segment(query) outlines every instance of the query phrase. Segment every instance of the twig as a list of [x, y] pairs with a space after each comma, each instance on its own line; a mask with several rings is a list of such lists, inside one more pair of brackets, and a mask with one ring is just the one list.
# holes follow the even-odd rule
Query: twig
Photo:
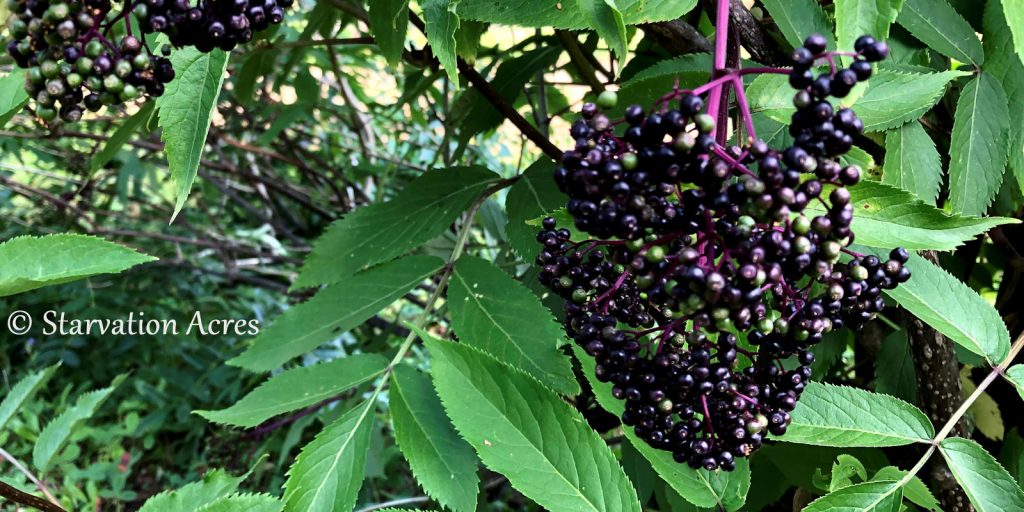
[[35, 508], [44, 512], [67, 512], [65, 509], [46, 500], [24, 492], [1, 481], [0, 482], [0, 496], [19, 504]]
[[60, 503], [49, 490], [42, 481], [33, 474], [19, 461], [9, 453], [1, 448], [0, 449], [0, 457], [5, 459], [26, 476], [29, 480], [33, 482], [36, 486], [46, 497], [53, 505], [60, 507]]

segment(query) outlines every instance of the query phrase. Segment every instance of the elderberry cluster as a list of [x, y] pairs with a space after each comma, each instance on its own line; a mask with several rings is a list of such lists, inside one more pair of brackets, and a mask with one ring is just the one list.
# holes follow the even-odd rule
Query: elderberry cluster
[[[175, 73], [169, 60], [170, 46], [165, 46], [161, 55], [155, 55], [145, 43], [145, 34], [165, 33], [175, 47], [193, 46], [204, 53], [219, 48], [226, 51], [251, 40], [255, 33], [283, 20], [285, 11], [295, 0], [129, 0], [119, 10], [108, 0], [6, 0], [12, 14], [8, 23], [11, 39], [6, 49], [19, 67], [27, 69], [26, 91], [35, 102], [35, 114], [46, 123], [58, 118], [67, 122], [79, 121], [86, 109], [94, 112], [105, 106], [114, 106], [140, 98], [161, 96], [167, 83], [174, 79]], [[119, 21], [126, 23], [126, 35], [110, 37]], [[132, 36], [132, 20], [138, 20], [139, 37]]]
[[135, 12], [147, 31], [166, 33], [174, 47], [193, 46], [205, 53], [217, 48], [228, 52], [237, 45], [251, 41], [255, 33], [266, 29], [272, 24], [279, 24], [284, 19], [285, 11], [295, 0], [144, 0], [136, 6]]
[[[893, 249], [887, 261], [851, 252], [853, 208], [849, 186], [859, 183], [861, 170], [838, 162], [864, 127], [852, 110], [834, 107], [827, 98], [843, 95], [871, 73], [871, 62], [885, 57], [888, 48], [868, 37], [859, 38], [853, 66], [839, 70], [817, 34], [796, 51], [790, 81], [796, 89], [791, 146], [777, 150], [758, 140], [741, 147], [717, 144], [714, 119], [705, 112], [702, 94], [673, 93], [650, 113], [639, 106], [626, 107], [623, 120], [611, 121], [598, 105], [587, 104], [571, 131], [577, 145], [565, 153], [554, 180], [569, 197], [567, 207], [581, 236], [548, 217], [536, 239], [544, 246], [537, 258], [542, 283], [565, 300], [565, 330], [596, 362], [596, 378], [611, 383], [613, 396], [626, 401], [622, 421], [651, 446], [672, 452], [676, 460], [696, 468], [732, 470], [738, 457], [748, 456], [762, 444], [765, 436], [785, 434], [792, 411], [811, 376], [812, 348], [827, 332], [844, 327], [860, 329], [885, 306], [880, 293], [910, 279], [907, 250]], [[810, 66], [824, 59], [830, 69], [814, 77]], [[614, 98], [606, 93], [600, 102], [605, 109], [614, 107]]]
[[79, 121], [85, 109], [96, 112], [104, 105], [112, 106], [144, 96], [156, 97], [163, 93], [165, 84], [175, 77], [171, 62], [164, 57], [152, 55], [137, 38], [127, 34], [112, 43], [100, 35], [100, 25], [112, 8], [109, 0], [50, 2], [46, 0], [7, 0], [11, 13], [9, 28], [12, 39], [6, 47], [18, 66], [27, 69], [26, 91], [36, 104], [36, 115], [45, 122], [53, 121], [58, 117], [67, 122]]

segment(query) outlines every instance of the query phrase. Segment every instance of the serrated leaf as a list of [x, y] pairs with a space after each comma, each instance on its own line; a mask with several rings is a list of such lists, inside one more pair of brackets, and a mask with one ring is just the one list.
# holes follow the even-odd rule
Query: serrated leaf
[[974, 441], [962, 438], [947, 438], [940, 443], [940, 450], [954, 476], [963, 488], [975, 509], [981, 512], [1024, 512], [1024, 493], [1007, 471], [981, 446]]
[[140, 508], [138, 512], [178, 512], [196, 510], [201, 508], [235, 492], [238, 486], [249, 474], [234, 477], [222, 470], [216, 469], [204, 475], [201, 481], [191, 483], [173, 491], [165, 491], [151, 498]]
[[[884, 290], [884, 293], [921, 320], [969, 351], [987, 358], [994, 366], [1002, 361], [1009, 350], [1009, 334], [998, 312], [976, 292], [941, 268], [913, 254], [906, 265], [912, 272], [911, 279], [892, 290]], [[883, 251], [873, 251], [879, 255], [884, 255]]]
[[982, 50], [982, 45], [973, 28], [946, 0], [906, 0], [896, 21], [915, 37], [936, 51], [948, 57], [978, 66], [983, 64], [985, 56]]
[[[1024, 365], [1018, 364], [1012, 366], [1006, 370], [1006, 376], [1010, 383], [1014, 385], [1020, 395], [1024, 400]], [[1, 421], [0, 425], [2, 425]]]
[[[632, 446], [647, 460], [658, 475], [674, 490], [692, 504], [699, 507], [724, 509], [731, 512], [742, 509], [746, 501], [746, 496], [751, 484], [751, 477], [748, 459], [743, 458], [737, 459], [737, 468], [733, 471], [708, 471], [704, 469], [696, 470], [685, 464], [677, 463], [670, 452], [654, 449], [636, 436], [632, 428], [627, 427], [622, 430]], [[598, 402], [606, 411], [620, 417], [624, 411], [624, 402], [612, 397], [611, 384], [599, 381], [595, 375], [596, 362], [579, 347], [574, 345], [573, 349]]]
[[828, 41], [827, 48], [835, 48], [835, 39], [832, 32], [832, 26], [817, 0], [763, 0], [763, 4], [789, 43], [795, 48], [802, 45], [807, 36], [816, 33], [824, 35]]
[[218, 48], [206, 54], [194, 48], [183, 48], [173, 53], [170, 58], [175, 71], [175, 79], [167, 84], [164, 94], [156, 100], [161, 135], [169, 167], [175, 186], [176, 202], [172, 221], [182, 209], [191, 189], [198, 170], [209, 129], [212, 115], [225, 78], [228, 60], [228, 54]]
[[616, 0], [577, 0], [579, 8], [600, 37], [605, 40], [609, 47], [618, 58], [620, 63], [626, 59], [628, 41], [623, 16], [616, 4]]
[[1024, 59], [1024, 1], [1018, 0], [1004, 0], [1002, 1], [1005, 18], [1009, 27], [1013, 34], [1013, 41], [1015, 53], [1020, 57]]
[[[1007, 25], [1000, 0], [991, 0], [986, 3], [983, 20], [984, 34], [983, 46], [986, 58], [985, 71], [998, 80], [1006, 93], [1010, 112], [1010, 119], [1024, 119], [1024, 66], [1019, 55], [1014, 52], [1014, 44], [1011, 30]], [[1011, 123], [1007, 143], [1008, 163], [1014, 174], [1020, 187], [1024, 189], [1024, 123]]]
[[194, 411], [199, 415], [212, 422], [248, 428], [257, 426], [271, 417], [315, 404], [335, 396], [344, 391], [374, 378], [386, 369], [389, 360], [378, 354], [359, 354], [307, 367], [294, 368], [272, 377], [228, 408], [216, 411]]
[[431, 256], [409, 256], [373, 268], [355, 275], [341, 283], [327, 287], [306, 302], [290, 308], [260, 333], [245, 352], [230, 360], [228, 364], [257, 372], [273, 370], [292, 358], [311, 350], [341, 333], [356, 327], [424, 281], [443, 266], [442, 259]]
[[471, 446], [459, 436], [448, 417], [430, 379], [421, 373], [407, 366], [398, 366], [392, 374], [390, 392], [390, 404], [396, 440], [414, 475], [426, 493], [439, 503], [456, 512], [472, 512], [476, 510], [479, 479], [477, 472], [477, 458]]
[[863, 464], [854, 456], [847, 454], [842, 454], [837, 457], [837, 461], [832, 466], [831, 475], [831, 479], [829, 483], [828, 492], [833, 492], [839, 489], [853, 485], [853, 478], [857, 477], [861, 480], [867, 480], [867, 472]]
[[24, 403], [32, 397], [52, 376], [61, 365], [57, 364], [36, 372], [30, 374], [22, 378], [18, 383], [13, 386], [0, 403], [0, 432], [2, 432], [5, 425], [18, 411]]
[[529, 220], [549, 214], [564, 206], [567, 200], [566, 196], [559, 191], [553, 179], [553, 173], [556, 167], [555, 162], [544, 159], [538, 161], [525, 170], [520, 178], [510, 189], [505, 203], [508, 221], [506, 227], [506, 232], [511, 246], [521, 257], [523, 261], [532, 262], [539, 252], [540, 246], [536, 239], [537, 228], [527, 224]]
[[882, 182], [912, 193], [928, 205], [935, 205], [942, 181], [942, 168], [939, 154], [933, 141], [919, 122], [912, 121], [886, 133], [885, 142], [885, 157], [883, 168]]
[[886, 337], [882, 342], [880, 350], [876, 359], [875, 378], [875, 391], [893, 396], [910, 403], [916, 402], [917, 393], [914, 363], [906, 333], [905, 331], [898, 331]]
[[286, 512], [320, 512], [349, 511], [353, 509], [363, 480], [374, 417], [373, 411], [374, 401], [368, 400], [358, 405], [333, 422], [303, 448], [288, 472], [283, 499]]
[[[588, 28], [588, 20], [575, 0], [504, 0], [498, 3], [491, 0], [459, 0], [457, 8], [458, 15], [463, 18], [503, 25], [511, 25], [531, 27], [546, 27], [574, 30], [582, 30]], [[625, 24], [629, 25], [674, 20], [693, 9], [697, 0], [617, 0], [618, 8], [623, 14]]]
[[835, 0], [836, 33], [839, 50], [852, 51], [854, 42], [859, 36], [867, 34], [881, 40], [887, 39], [890, 25], [895, 21], [904, 0]]
[[864, 124], [866, 131], [881, 131], [890, 129], [919, 118], [939, 101], [945, 91], [946, 86], [950, 81], [967, 73], [959, 71], [946, 71], [934, 73], [917, 73], [880, 69], [868, 82], [867, 88], [863, 95], [853, 103], [852, 107]]
[[493, 470], [507, 476], [511, 485], [543, 507], [552, 510], [595, 511], [614, 510], [639, 512], [641, 508], [636, 493], [611, 451], [598, 434], [591, 429], [581, 414], [537, 381], [475, 349], [464, 345], [440, 341], [425, 335], [424, 340], [430, 353], [436, 389], [456, 429], [476, 450], [484, 464]]
[[789, 84], [786, 76], [774, 74], [764, 74], [756, 77], [747, 88], [746, 92], [752, 113], [760, 113], [774, 120], [786, 125], [790, 124], [792, 115], [796, 110], [792, 102], [793, 90]]
[[901, 486], [895, 481], [872, 481], [848, 486], [819, 498], [804, 508], [802, 512], [899, 512], [902, 499]]
[[570, 359], [558, 349], [565, 344], [565, 336], [561, 327], [535, 294], [488, 261], [474, 256], [463, 256], [456, 264], [449, 284], [448, 303], [451, 310], [452, 326], [462, 342], [483, 350], [501, 361], [527, 373], [558, 392], [571, 395], [580, 391], [572, 371]]
[[[911, 476], [903, 486], [903, 497], [930, 512], [942, 512], [940, 504], [928, 488], [918, 476]], [[907, 471], [902, 470], [893, 466], [887, 466], [879, 470], [872, 479], [874, 481], [901, 481], [907, 476]]]
[[825, 446], [848, 447], [881, 447], [906, 445], [916, 442], [928, 442], [934, 435], [934, 430], [926, 415], [914, 406], [891, 396], [848, 387], [822, 383], [812, 382], [807, 385], [792, 415], [791, 423], [786, 434], [780, 438], [781, 441]]
[[0, 261], [5, 262], [0, 268], [0, 297], [16, 294], [46, 286], [61, 284], [96, 275], [118, 273], [140, 264], [157, 259], [131, 249], [93, 236], [73, 234], [55, 234], [41, 237], [27, 236], [16, 237], [0, 244]]
[[95, 172], [111, 161], [120, 151], [124, 145], [140, 128], [144, 128], [150, 120], [154, 112], [156, 104], [152, 101], [148, 101], [143, 105], [141, 109], [122, 124], [109, 138], [104, 145], [105, 146], [90, 159], [90, 171]]
[[33, 464], [39, 471], [44, 472], [48, 470], [53, 459], [75, 431], [83, 425], [95, 412], [124, 379], [123, 375], [115, 378], [109, 387], [104, 388], [84, 393], [77, 398], [75, 404], [60, 414], [43, 428], [33, 447]]
[[455, 9], [460, 0], [427, 0], [422, 6], [427, 38], [435, 55], [448, 75], [451, 82], [457, 88], [460, 84], [458, 67], [457, 42], [455, 36], [460, 24], [460, 18]]
[[369, 4], [368, 14], [370, 23], [370, 31], [383, 56], [392, 67], [398, 66], [401, 62], [409, 21], [409, 0], [377, 0]]
[[197, 509], [196, 512], [280, 512], [283, 507], [283, 503], [273, 496], [266, 494], [235, 494], [237, 495], [225, 496]]
[[1002, 181], [1007, 158], [1006, 142], [1010, 124], [1007, 100], [1000, 84], [994, 77], [981, 73], [964, 88], [957, 104], [950, 145], [949, 185], [950, 193], [950, 205], [953, 212], [971, 215], [983, 215], [994, 198]]
[[711, 64], [711, 57], [707, 54], [689, 54], [669, 59], [663, 60], [639, 72], [627, 81], [623, 82], [617, 92], [619, 105], [630, 105], [635, 104], [646, 105], [653, 104], [678, 84], [681, 89], [694, 88], [706, 82], [710, 74]]
[[28, 102], [29, 98], [25, 89], [26, 73], [24, 70], [16, 69], [0, 77], [0, 128], [3, 128]]
[[336, 283], [371, 266], [403, 255], [439, 235], [452, 224], [471, 203], [486, 189], [500, 180], [497, 175], [481, 167], [457, 167], [446, 170], [429, 171], [412, 182], [391, 201], [364, 206], [334, 222], [316, 242], [305, 261], [293, 288], [300, 288]]
[[[852, 228], [856, 234], [856, 243], [872, 247], [889, 248], [901, 246], [911, 250], [951, 250], [999, 225], [1019, 223], [1015, 219], [999, 217], [972, 217], [947, 214], [932, 206], [925, 204], [908, 192], [876, 181], [864, 180], [855, 186], [848, 188], [854, 209], [854, 217]], [[810, 204], [806, 211], [822, 215], [825, 211], [820, 204]]]

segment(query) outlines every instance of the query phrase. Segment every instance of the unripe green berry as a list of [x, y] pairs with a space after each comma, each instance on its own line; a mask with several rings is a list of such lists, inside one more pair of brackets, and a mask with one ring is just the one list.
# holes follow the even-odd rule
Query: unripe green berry
[[606, 90], [599, 94], [596, 104], [604, 109], [610, 109], [615, 107], [618, 101], [618, 97], [615, 92]]

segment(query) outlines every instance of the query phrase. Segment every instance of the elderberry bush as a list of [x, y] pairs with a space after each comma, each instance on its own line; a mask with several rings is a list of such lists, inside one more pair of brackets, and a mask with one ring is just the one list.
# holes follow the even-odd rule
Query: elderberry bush
[[[145, 43], [145, 34], [165, 33], [174, 47], [192, 46], [205, 53], [217, 48], [227, 51], [252, 39], [254, 34], [282, 21], [293, 0], [135, 0], [117, 8], [108, 0], [52, 2], [45, 0], [7, 0], [11, 15], [8, 23], [11, 39], [6, 49], [19, 67], [27, 69], [26, 90], [35, 103], [35, 113], [44, 123], [60, 119], [66, 122], [78, 122], [86, 109], [95, 113], [104, 106], [114, 106], [141, 98], [162, 96], [167, 83], [174, 79], [175, 72], [168, 58], [170, 47], [164, 47], [162, 55], [154, 54]], [[129, 27], [133, 19], [138, 21], [142, 33], [136, 38], [128, 28], [126, 35], [107, 39], [115, 23], [124, 20]]]
[[[887, 261], [853, 252], [851, 186], [861, 181], [861, 170], [839, 162], [864, 127], [852, 109], [838, 108], [828, 99], [845, 97], [857, 83], [871, 77], [872, 63], [887, 56], [888, 47], [866, 35], [857, 40], [854, 61], [847, 69], [838, 68], [821, 35], [812, 35], [794, 53], [789, 82], [795, 88], [790, 147], [774, 149], [761, 140], [727, 148], [715, 142], [715, 121], [700, 93], [672, 94], [649, 113], [639, 105], [626, 107], [623, 119], [613, 121], [598, 105], [587, 104], [571, 131], [577, 145], [565, 153], [554, 178], [569, 200], [566, 206], [578, 229], [594, 238], [575, 242], [571, 230], [548, 217], [536, 239], [544, 246], [537, 259], [541, 282], [565, 300], [565, 330], [596, 362], [597, 379], [613, 384], [613, 395], [626, 401], [621, 421], [654, 448], [671, 451], [676, 460], [696, 468], [732, 470], [738, 457], [748, 456], [761, 446], [766, 435], [784, 435], [799, 397], [811, 376], [812, 348], [828, 332], [845, 327], [859, 330], [885, 306], [880, 293], [910, 279], [907, 250], [893, 249]], [[613, 108], [614, 97], [603, 95], [602, 107]], [[829, 68], [815, 75], [814, 65], [824, 60]]]

